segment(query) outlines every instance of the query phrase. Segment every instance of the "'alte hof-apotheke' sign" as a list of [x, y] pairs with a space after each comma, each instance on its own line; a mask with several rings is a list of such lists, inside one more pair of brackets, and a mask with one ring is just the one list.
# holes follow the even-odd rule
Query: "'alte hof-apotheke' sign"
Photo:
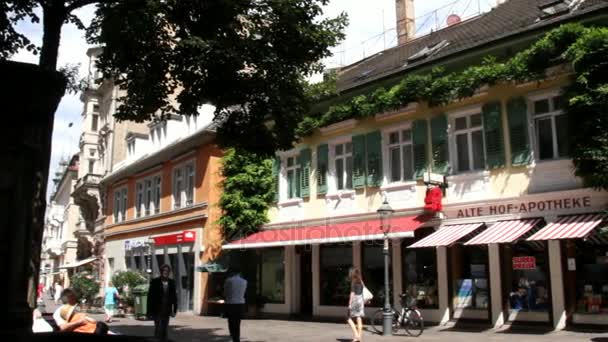
[[515, 203], [506, 203], [492, 204], [484, 206], [459, 209], [456, 213], [456, 218], [462, 218], [484, 216], [495, 215], [518, 214], [538, 213], [562, 210], [584, 208], [590, 208], [592, 205], [591, 196], [573, 196], [564, 198], [541, 200], [524, 201]]

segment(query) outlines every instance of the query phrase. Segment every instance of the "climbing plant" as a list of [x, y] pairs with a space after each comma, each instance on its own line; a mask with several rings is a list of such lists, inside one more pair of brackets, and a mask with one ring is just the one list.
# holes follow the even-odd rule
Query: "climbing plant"
[[[514, 84], [545, 79], [547, 69], [556, 66], [564, 66], [573, 72], [571, 85], [564, 91], [568, 100], [564, 106], [570, 122], [570, 154], [574, 163], [576, 175], [582, 178], [585, 186], [608, 190], [608, 61], [608, 27], [588, 27], [573, 23], [563, 25], [550, 31], [528, 48], [505, 61], [499, 61], [493, 57], [487, 57], [478, 65], [471, 66], [461, 71], [448, 73], [440, 66], [427, 73], [413, 73], [406, 76], [397, 84], [389, 88], [379, 87], [370, 93], [357, 96], [331, 106], [326, 111], [312, 111], [300, 121], [296, 134], [300, 137], [311, 135], [318, 128], [348, 119], [371, 117], [378, 113], [401, 109], [413, 102], [425, 102], [430, 106], [441, 106], [457, 100], [473, 96], [483, 85]], [[226, 179], [222, 205], [225, 212], [222, 223], [228, 231], [236, 231], [238, 227], [257, 228], [266, 221], [266, 214], [275, 191], [271, 183], [271, 160], [265, 158], [258, 168], [242, 161], [256, 163], [255, 159], [243, 155], [243, 161], [236, 159], [233, 152], [224, 160], [230, 171], [225, 173]], [[335, 79], [330, 79], [324, 84], [309, 88], [315, 99], [327, 99], [323, 95], [337, 95], [335, 88]], [[252, 186], [249, 181], [254, 173], [264, 185]], [[252, 212], [252, 208], [257, 208], [258, 212]], [[246, 186], [243, 191], [239, 185]]]
[[255, 232], [261, 226], [268, 221], [267, 214], [269, 208], [274, 199], [276, 189], [274, 177], [272, 177], [272, 158], [240, 149], [228, 149], [223, 159], [222, 175], [224, 176], [223, 189], [219, 204], [223, 212], [219, 222], [223, 228], [225, 240], [233, 240]]

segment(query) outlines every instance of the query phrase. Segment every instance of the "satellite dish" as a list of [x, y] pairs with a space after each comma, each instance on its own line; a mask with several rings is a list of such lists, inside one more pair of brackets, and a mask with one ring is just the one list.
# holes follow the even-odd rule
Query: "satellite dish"
[[461, 22], [461, 18], [457, 15], [456, 14], [452, 14], [448, 16], [446, 20], [448, 26], [451, 26], [457, 24]]

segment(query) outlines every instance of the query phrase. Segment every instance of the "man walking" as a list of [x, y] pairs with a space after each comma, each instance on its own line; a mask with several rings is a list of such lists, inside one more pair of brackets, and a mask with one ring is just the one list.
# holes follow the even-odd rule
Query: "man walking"
[[233, 342], [240, 342], [240, 325], [245, 306], [245, 294], [247, 286], [247, 281], [241, 277], [240, 270], [236, 267], [232, 267], [229, 276], [226, 280], [224, 285], [225, 307], [225, 315], [228, 320], [229, 331], [232, 338]]
[[163, 340], [167, 340], [167, 333], [170, 317], [175, 317], [177, 309], [177, 297], [175, 284], [174, 280], [169, 278], [171, 271], [170, 266], [166, 264], [160, 267], [161, 276], [152, 280], [149, 287], [149, 292], [147, 300], [147, 315], [154, 320], [155, 330], [154, 336], [159, 339]]

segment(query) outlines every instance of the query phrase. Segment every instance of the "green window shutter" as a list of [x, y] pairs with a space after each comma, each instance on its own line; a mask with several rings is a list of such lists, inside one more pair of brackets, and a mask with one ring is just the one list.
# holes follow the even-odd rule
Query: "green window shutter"
[[433, 172], [443, 174], [447, 173], [449, 166], [449, 156], [447, 140], [448, 139], [447, 132], [448, 127], [447, 116], [444, 114], [439, 115], [431, 120], [431, 134], [432, 146], [433, 168]]
[[501, 106], [500, 102], [493, 102], [484, 105], [482, 109], [483, 117], [483, 124], [485, 140], [486, 160], [487, 167], [491, 169], [505, 166], [505, 161], [503, 141], [502, 127]]
[[361, 188], [365, 187], [366, 179], [366, 160], [365, 135], [357, 135], [352, 137], [352, 150], [353, 160], [352, 183], [354, 188]]
[[310, 184], [311, 162], [311, 149], [309, 148], [301, 150], [299, 159], [300, 159], [301, 180], [300, 185], [301, 197], [310, 197]]
[[382, 167], [382, 144], [381, 135], [380, 131], [374, 131], [366, 135], [366, 148], [367, 170], [367, 185], [373, 187], [377, 187], [382, 185], [383, 178]]
[[[297, 168], [295, 174], [295, 176], [293, 182], [294, 195], [291, 197], [300, 198], [301, 198], [301, 190], [302, 176], [302, 172], [301, 168]], [[300, 158], [298, 156], [298, 164]]]
[[275, 182], [275, 192], [274, 201], [278, 203], [279, 197], [279, 177], [280, 173], [281, 161], [279, 157], [275, 157], [273, 160], [272, 171], [272, 175]]
[[528, 165], [531, 160], [531, 152], [528, 134], [528, 117], [526, 100], [522, 97], [518, 97], [508, 100], [507, 108], [511, 153], [511, 162], [513, 166]]
[[316, 171], [317, 177], [317, 194], [327, 194], [327, 182], [328, 160], [328, 144], [324, 144], [317, 147], [317, 167]]
[[427, 120], [417, 120], [413, 122], [412, 129], [413, 140], [414, 160], [414, 178], [416, 179], [422, 177], [427, 168]]

